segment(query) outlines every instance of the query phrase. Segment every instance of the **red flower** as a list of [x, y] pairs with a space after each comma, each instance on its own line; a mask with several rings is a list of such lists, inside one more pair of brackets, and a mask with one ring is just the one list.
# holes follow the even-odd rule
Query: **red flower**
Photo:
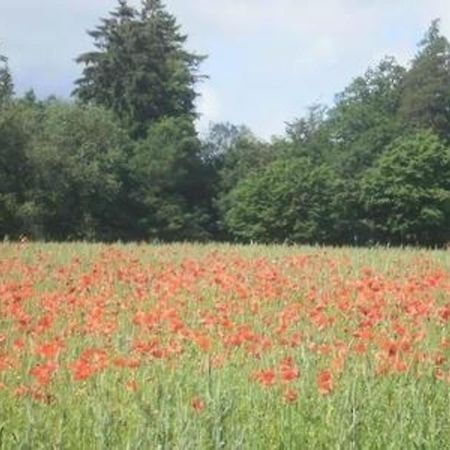
[[39, 345], [36, 350], [36, 354], [43, 357], [50, 359], [54, 359], [58, 357], [60, 353], [64, 350], [65, 346], [63, 342], [57, 341], [52, 341], [54, 342], [50, 342]]
[[35, 367], [31, 370], [31, 375], [36, 378], [38, 382], [41, 386], [45, 386], [49, 384], [58, 368], [58, 365], [52, 362], [47, 362], [49, 363], [39, 365]]
[[282, 360], [280, 369], [281, 375], [282, 380], [286, 382], [290, 382], [294, 381], [299, 378], [300, 374], [300, 372], [298, 368], [295, 363], [294, 359], [292, 357], [288, 357]]
[[330, 371], [326, 370], [321, 372], [320, 372], [317, 378], [318, 387], [319, 391], [322, 395], [326, 395], [331, 393], [334, 389], [334, 386], [333, 375]]
[[132, 392], [136, 392], [138, 390], [139, 386], [136, 380], [134, 378], [126, 383], [126, 387], [128, 391]]
[[289, 389], [285, 392], [284, 397], [287, 403], [295, 403], [298, 399], [298, 393], [296, 390], [292, 389]]
[[108, 357], [106, 351], [98, 349], [88, 349], [83, 352], [78, 360], [73, 366], [74, 377], [76, 381], [82, 381], [87, 379], [96, 373], [100, 372], [106, 368], [109, 364]]
[[94, 373], [95, 372], [88, 361], [80, 360], [79, 360], [73, 365], [74, 379], [77, 381], [83, 381], [91, 377]]
[[274, 370], [270, 369], [266, 370], [262, 370], [254, 374], [253, 378], [258, 382], [264, 386], [269, 387], [273, 386], [275, 384], [276, 378], [276, 374]]
[[192, 401], [192, 407], [193, 407], [195, 411], [200, 412], [204, 410], [206, 406], [204, 400], [199, 397], [195, 397]]
[[24, 385], [20, 385], [19, 387], [15, 389], [15, 392], [14, 392], [17, 397], [22, 397], [29, 393], [30, 389], [26, 386]]

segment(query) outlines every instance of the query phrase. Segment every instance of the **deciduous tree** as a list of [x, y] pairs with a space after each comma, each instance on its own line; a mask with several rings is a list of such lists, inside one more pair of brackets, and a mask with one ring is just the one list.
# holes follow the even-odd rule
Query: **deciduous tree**
[[392, 145], [380, 158], [372, 169], [367, 172], [361, 184], [361, 192], [367, 226], [369, 227], [373, 241], [382, 243], [439, 245], [450, 241], [450, 148], [431, 132], [425, 131], [396, 140]]
[[430, 128], [441, 137], [450, 142], [450, 42], [440, 33], [440, 20], [435, 20], [431, 25], [420, 44], [418, 53], [412, 62], [412, 66], [405, 78], [400, 113], [403, 125], [410, 129], [425, 129]]

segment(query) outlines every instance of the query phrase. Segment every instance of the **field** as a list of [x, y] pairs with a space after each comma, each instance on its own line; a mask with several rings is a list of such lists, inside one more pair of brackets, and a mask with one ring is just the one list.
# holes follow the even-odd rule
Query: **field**
[[0, 244], [0, 449], [367, 449], [450, 449], [450, 252], [378, 249], [368, 250], [274, 247], [193, 246], [46, 244]]

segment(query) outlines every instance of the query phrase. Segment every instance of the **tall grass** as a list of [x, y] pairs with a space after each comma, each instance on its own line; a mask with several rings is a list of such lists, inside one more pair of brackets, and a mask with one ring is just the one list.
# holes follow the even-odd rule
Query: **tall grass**
[[258, 247], [174, 245], [169, 246], [61, 244], [0, 244], [0, 449], [324, 449], [450, 449], [450, 252], [403, 249], [333, 249], [306, 247]]

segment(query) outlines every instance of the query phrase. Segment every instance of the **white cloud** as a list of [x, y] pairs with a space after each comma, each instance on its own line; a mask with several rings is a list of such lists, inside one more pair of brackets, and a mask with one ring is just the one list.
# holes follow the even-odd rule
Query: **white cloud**
[[[376, 1], [336, 0], [279, 0], [275, 2], [271, 0], [225, 0], [221, 1], [199, 0], [192, 0], [188, 3], [182, 0], [171, 0], [169, 3], [186, 16], [195, 15], [195, 21], [205, 27], [228, 34], [232, 37], [250, 35], [256, 32], [278, 29], [286, 33], [307, 36], [313, 31], [316, 35], [310, 35], [311, 40], [320, 32], [332, 35], [338, 33], [355, 36], [358, 31], [367, 32], [371, 28], [376, 26], [377, 17], [382, 9], [387, 14], [399, 8], [391, 3], [385, 8], [376, 7], [381, 3]], [[374, 14], [377, 9], [378, 13]]]
[[[284, 122], [300, 115], [308, 105], [319, 99], [329, 100], [353, 78], [387, 54], [394, 55], [402, 63], [407, 63], [415, 54], [415, 45], [433, 18], [442, 17], [442, 31], [450, 38], [450, 0], [165, 0], [189, 37], [188, 48], [211, 55], [203, 67], [203, 72], [210, 76], [210, 80], [199, 86], [202, 96], [198, 101], [201, 128], [211, 121], [226, 120], [246, 123], [265, 136], [284, 130]], [[78, 54], [91, 48], [92, 43], [85, 30], [90, 29], [116, 5], [116, 0], [0, 0], [0, 42], [4, 43], [1, 48], [10, 58], [19, 91], [32, 86], [44, 95], [54, 92], [65, 96], [71, 91], [71, 83], [80, 71], [73, 60]], [[131, 0], [136, 6], [141, 0]]]

